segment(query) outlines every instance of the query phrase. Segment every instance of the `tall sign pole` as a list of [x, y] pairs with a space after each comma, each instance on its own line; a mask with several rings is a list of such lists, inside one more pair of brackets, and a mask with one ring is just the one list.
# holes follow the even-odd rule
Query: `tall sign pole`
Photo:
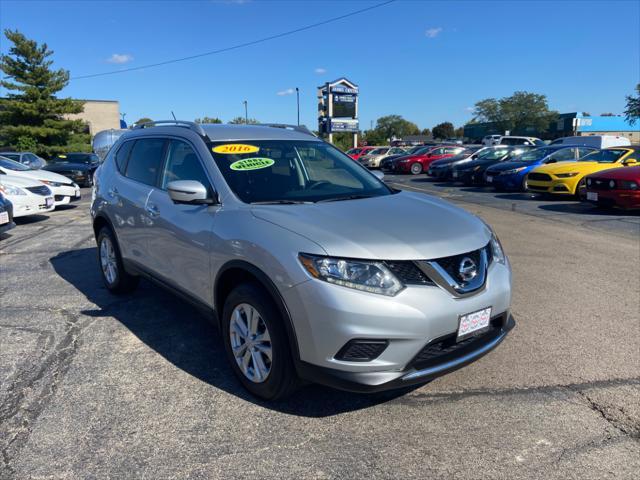
[[359, 125], [358, 119], [359, 103], [359, 87], [343, 77], [333, 82], [328, 82], [318, 88], [318, 130], [327, 137], [329, 142], [333, 143], [333, 134], [338, 132], [351, 133], [353, 146], [357, 146]]

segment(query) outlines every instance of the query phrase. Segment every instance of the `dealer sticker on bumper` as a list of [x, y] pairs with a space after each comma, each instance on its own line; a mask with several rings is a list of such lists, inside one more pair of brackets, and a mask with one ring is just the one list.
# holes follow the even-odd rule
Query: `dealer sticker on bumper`
[[587, 195], [587, 200], [592, 201], [598, 201], [598, 193], [596, 192], [590, 192], [588, 191], [586, 195]]
[[460, 341], [471, 336], [477, 335], [489, 329], [492, 307], [487, 308], [460, 316], [459, 321], [459, 326], [458, 330], [457, 341]]
[[8, 212], [4, 211], [5, 212], [0, 212], [0, 225], [5, 224], [9, 222], [9, 217]]
[[45, 204], [46, 208], [53, 206], [54, 202], [54, 201], [53, 197], [47, 197], [45, 200]]
[[486, 179], [487, 183], [492, 183], [493, 181], [493, 177], [491, 176], [487, 176]]

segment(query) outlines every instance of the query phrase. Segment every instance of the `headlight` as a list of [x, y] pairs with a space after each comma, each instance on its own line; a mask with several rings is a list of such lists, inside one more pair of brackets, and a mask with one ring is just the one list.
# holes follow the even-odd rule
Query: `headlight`
[[500, 173], [503, 175], [508, 175], [517, 173], [525, 169], [527, 167], [521, 167], [517, 168], [503, 171]]
[[7, 185], [0, 185], [0, 191], [7, 195], [26, 195], [25, 191], [18, 187]]
[[301, 253], [298, 258], [306, 270], [315, 278], [334, 284], [367, 292], [390, 296], [394, 296], [405, 287], [382, 262], [351, 260], [329, 257], [318, 256]]
[[556, 177], [561, 178], [568, 178], [576, 176], [580, 172], [572, 172], [568, 173], [564, 173], [556, 174]]
[[500, 242], [495, 233], [492, 233], [491, 241], [490, 241], [493, 259], [495, 261], [499, 263], [506, 264], [506, 257], [503, 250]]
[[72, 170], [72, 172], [71, 172], [73, 175], [80, 176], [84, 174], [84, 172], [80, 170]]
[[588, 186], [591, 186], [592, 182], [592, 179], [591, 178], [587, 178], [586, 182]]
[[638, 188], [638, 183], [634, 181], [623, 180], [619, 180], [618, 183], [618, 187], [619, 189], [628, 190], [637, 190]]
[[480, 169], [482, 167], [480, 166], [476, 166], [474, 169], [474, 171], [476, 171]]

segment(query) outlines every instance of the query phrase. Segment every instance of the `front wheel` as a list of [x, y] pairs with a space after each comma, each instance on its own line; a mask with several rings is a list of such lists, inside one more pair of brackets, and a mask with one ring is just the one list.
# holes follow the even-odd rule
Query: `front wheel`
[[100, 231], [97, 238], [98, 248], [98, 259], [104, 284], [110, 292], [117, 294], [129, 293], [136, 289], [139, 281], [139, 277], [128, 274], [124, 268], [119, 248], [114, 235], [110, 228], [104, 226]]
[[422, 173], [423, 169], [422, 165], [419, 163], [413, 163], [410, 168], [411, 174], [413, 175], [417, 175]]
[[223, 310], [222, 327], [223, 340], [228, 359], [235, 374], [246, 389], [253, 394], [266, 400], [275, 400], [284, 398], [294, 391], [297, 384], [297, 379], [282, 318], [272, 299], [264, 289], [253, 283], [245, 283], [235, 288], [226, 299]]

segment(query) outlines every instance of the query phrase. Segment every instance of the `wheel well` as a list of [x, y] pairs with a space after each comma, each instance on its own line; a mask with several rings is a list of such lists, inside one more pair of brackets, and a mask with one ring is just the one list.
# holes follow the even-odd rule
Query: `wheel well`
[[101, 229], [106, 226], [106, 227], [111, 228], [110, 224], [109, 223], [104, 217], [100, 216], [97, 216], [93, 223], [93, 228], [96, 239]]
[[215, 309], [220, 317], [222, 313], [222, 309], [225, 301], [230, 292], [237, 286], [242, 283], [247, 283], [251, 282], [263, 286], [262, 282], [257, 277], [247, 270], [239, 267], [233, 267], [223, 272], [218, 279], [216, 284], [216, 288], [214, 293], [215, 297]]

